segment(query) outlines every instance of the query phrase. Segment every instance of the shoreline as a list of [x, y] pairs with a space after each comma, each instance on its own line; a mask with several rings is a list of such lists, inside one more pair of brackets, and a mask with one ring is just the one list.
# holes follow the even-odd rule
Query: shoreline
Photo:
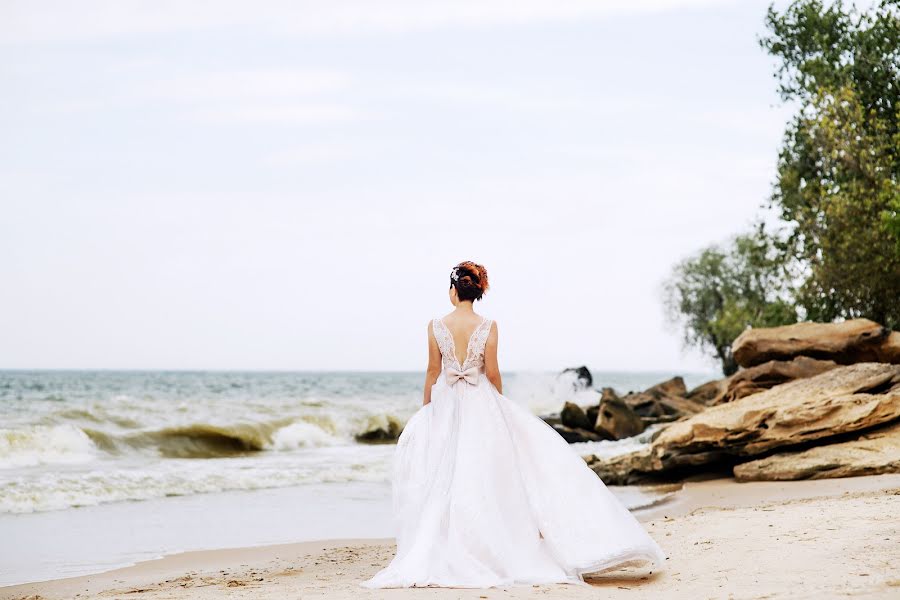
[[[726, 477], [699, 477], [686, 479], [682, 490], [664, 501], [634, 513], [669, 555], [664, 570], [651, 574], [638, 567], [625, 567], [585, 579], [611, 597], [696, 597], [699, 593], [717, 597], [754, 598], [799, 597], [795, 586], [800, 576], [812, 580], [809, 597], [825, 593], [877, 597], [900, 595], [900, 495], [900, 474], [783, 482], [738, 482]], [[446, 588], [368, 590], [357, 585], [392, 559], [395, 547], [393, 538], [341, 538], [252, 547], [194, 551], [172, 554], [103, 573], [0, 587], [1, 600], [109, 597], [124, 594], [140, 594], [143, 598], [214, 597], [226, 592], [237, 597], [278, 598], [301, 593], [339, 598], [392, 596], [409, 593], [458, 598], [497, 597], [500, 592], [509, 597], [588, 597], [593, 590], [577, 586], [514, 586], [484, 589]]]

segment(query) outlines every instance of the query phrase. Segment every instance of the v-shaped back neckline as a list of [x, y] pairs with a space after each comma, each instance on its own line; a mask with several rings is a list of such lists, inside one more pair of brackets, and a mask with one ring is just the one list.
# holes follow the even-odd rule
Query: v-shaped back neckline
[[452, 358], [456, 361], [457, 366], [461, 371], [468, 359], [472, 341], [476, 334], [483, 325], [487, 321], [486, 317], [482, 316], [482, 321], [478, 324], [470, 335], [466, 345], [466, 352], [463, 361], [459, 361], [456, 351], [456, 347], [454, 337], [452, 332], [443, 320], [443, 317], [438, 319], [449, 335], [449, 339], [451, 347]]

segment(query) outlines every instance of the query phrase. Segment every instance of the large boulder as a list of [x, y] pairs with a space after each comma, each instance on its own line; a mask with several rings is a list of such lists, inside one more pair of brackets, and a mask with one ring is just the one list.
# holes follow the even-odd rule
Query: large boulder
[[870, 429], [850, 440], [810, 448], [802, 451], [784, 452], [736, 465], [733, 470], [736, 480], [741, 481], [817, 479], [892, 473], [900, 473], [900, 421], [895, 421], [887, 425]]
[[685, 396], [685, 398], [705, 405], [710, 405], [718, 403], [721, 399], [724, 393], [729, 380], [728, 378], [713, 380], [704, 383], [690, 390]]
[[887, 362], [895, 364], [900, 364], [900, 331], [892, 331], [888, 336], [881, 344], [879, 348], [879, 356], [881, 362]]
[[582, 457], [586, 463], [600, 478], [607, 485], [630, 485], [652, 480], [652, 474], [654, 470], [650, 446], [646, 446], [637, 451], [608, 458], [600, 458], [595, 455], [587, 455]]
[[811, 377], [832, 369], [839, 365], [833, 361], [816, 359], [803, 356], [799, 356], [789, 361], [780, 361], [774, 360], [741, 370], [728, 378], [720, 395], [708, 403], [715, 404], [733, 401], [765, 390], [790, 381]]
[[589, 430], [581, 428], [574, 428], [568, 427], [562, 424], [552, 424], [553, 429], [557, 431], [568, 443], [572, 443], [594, 441], [600, 441], [604, 439], [601, 435]]
[[680, 397], [684, 397], [687, 393], [685, 382], [681, 376], [676, 376], [657, 384], [645, 390], [645, 393]]
[[810, 378], [796, 380], [732, 402], [714, 406], [689, 419], [674, 423], [659, 435], [653, 442], [654, 455], [662, 467], [703, 464], [728, 456], [752, 456], [780, 447], [798, 444], [879, 425], [900, 416], [900, 366], [878, 363], [862, 363], [833, 369]]
[[609, 439], [618, 440], [633, 436], [643, 432], [646, 426], [645, 422], [621, 399], [614, 396], [601, 400], [593, 430]]
[[684, 398], [687, 392], [683, 379], [678, 376], [650, 387], [642, 392], [631, 392], [622, 398], [626, 405], [647, 423], [671, 422], [697, 413], [705, 409], [705, 404]]
[[577, 404], [570, 402], [566, 402], [560, 414], [560, 418], [562, 425], [571, 428], [583, 429], [592, 431], [594, 427], [594, 423], [589, 420], [584, 410]]
[[[810, 378], [792, 381], [734, 401], [713, 406], [689, 418], [672, 423], [654, 438], [649, 447], [632, 456], [618, 457], [614, 465], [620, 479], [686, 468], [736, 462], [742, 458], [756, 456], [773, 450], [812, 442], [877, 426], [900, 418], [900, 366], [881, 363], [862, 363], [854, 365], [837, 367]], [[630, 466], [642, 472], [624, 475], [620, 471]], [[605, 470], [599, 466], [593, 470], [599, 473]]]
[[741, 367], [749, 367], [773, 360], [788, 360], [801, 356], [833, 361], [840, 364], [852, 364], [860, 362], [881, 362], [900, 363], [900, 339], [888, 329], [867, 319], [854, 319], [839, 323], [822, 323], [808, 322], [772, 328], [753, 328], [745, 330], [732, 344], [732, 352], [735, 360]]

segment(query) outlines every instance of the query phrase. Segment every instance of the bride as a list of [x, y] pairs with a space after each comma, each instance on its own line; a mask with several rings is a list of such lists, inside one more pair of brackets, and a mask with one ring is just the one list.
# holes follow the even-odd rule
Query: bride
[[648, 563], [653, 570], [660, 567], [667, 556], [643, 527], [552, 427], [521, 405], [502, 395], [502, 382], [497, 362], [498, 330], [496, 322], [474, 313], [473, 304], [489, 289], [486, 268], [466, 260], [451, 270], [449, 296], [455, 310], [428, 323], [429, 360], [425, 380], [423, 406], [409, 419], [398, 440], [393, 460], [392, 487], [397, 549], [392, 562], [359, 585], [370, 588], [439, 586], [477, 588], [556, 583], [587, 585], [582, 575], [617, 567], [629, 563]]

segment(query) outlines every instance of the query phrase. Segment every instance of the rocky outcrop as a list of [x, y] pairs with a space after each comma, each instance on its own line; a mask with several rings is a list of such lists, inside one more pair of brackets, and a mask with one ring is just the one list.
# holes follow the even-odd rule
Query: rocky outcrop
[[892, 331], [889, 335], [880, 345], [879, 350], [879, 354], [881, 362], [887, 362], [895, 364], [900, 364], [900, 331]]
[[670, 422], [698, 413], [705, 409], [705, 405], [695, 401], [684, 398], [687, 392], [683, 379], [679, 376], [658, 384], [642, 392], [632, 392], [622, 398], [625, 404], [629, 407], [646, 423]]
[[618, 457], [608, 465], [595, 464], [591, 467], [602, 476], [604, 472], [617, 480], [635, 480], [647, 475], [708, 465], [738, 462], [741, 458], [756, 456], [775, 450], [875, 427], [900, 417], [900, 366], [880, 363], [862, 363], [854, 365], [837, 367], [810, 378], [796, 380], [734, 401], [713, 406], [687, 419], [672, 423], [654, 438], [649, 447], [631, 455]]
[[602, 459], [594, 455], [582, 456], [586, 463], [600, 478], [607, 485], [631, 485], [651, 480], [656, 472], [654, 468], [651, 450], [648, 445], [638, 450], [630, 453]]
[[726, 378], [706, 382], [689, 391], [685, 397], [690, 400], [706, 405], [710, 405], [718, 403], [726, 388], [728, 379]]
[[646, 426], [645, 422], [621, 399], [612, 394], [601, 399], [597, 415], [593, 429], [604, 437], [613, 440], [623, 439], [643, 432]]
[[576, 404], [571, 402], [566, 402], [560, 414], [561, 424], [569, 428], [582, 429], [593, 431], [593, 424], [588, 418], [584, 410]]
[[789, 361], [770, 361], [750, 368], [742, 369], [727, 379], [720, 395], [711, 401], [711, 405], [725, 402], [730, 402], [751, 395], [790, 381], [811, 377], [832, 369], [839, 365], [833, 361], [815, 359], [803, 356], [799, 356]]
[[854, 319], [839, 323], [820, 323], [808, 322], [773, 328], [753, 328], [745, 330], [732, 344], [732, 353], [737, 363], [743, 367], [750, 367], [774, 360], [789, 360], [801, 356], [833, 361], [839, 364], [854, 364], [860, 362], [879, 362], [900, 363], [900, 336], [886, 328], [867, 319]]
[[784, 452], [736, 465], [733, 470], [736, 481], [817, 479], [892, 473], [900, 473], [900, 421], [894, 421], [888, 425], [868, 430], [851, 440], [813, 447], [802, 451]]
[[733, 401], [797, 379], [807, 378], [839, 366], [833, 361], [821, 360], [800, 356], [788, 361], [769, 361], [753, 367], [743, 368], [733, 375], [727, 378], [707, 382], [688, 392], [685, 398], [710, 406]]
[[664, 395], [680, 397], [684, 397], [687, 393], [686, 385], [682, 377], [676, 376], [653, 386], [644, 391], [646, 393]]
[[562, 424], [550, 424], [568, 443], [572, 443], [592, 441], [599, 441], [603, 439], [601, 435], [582, 428], [574, 428], [568, 427]]

